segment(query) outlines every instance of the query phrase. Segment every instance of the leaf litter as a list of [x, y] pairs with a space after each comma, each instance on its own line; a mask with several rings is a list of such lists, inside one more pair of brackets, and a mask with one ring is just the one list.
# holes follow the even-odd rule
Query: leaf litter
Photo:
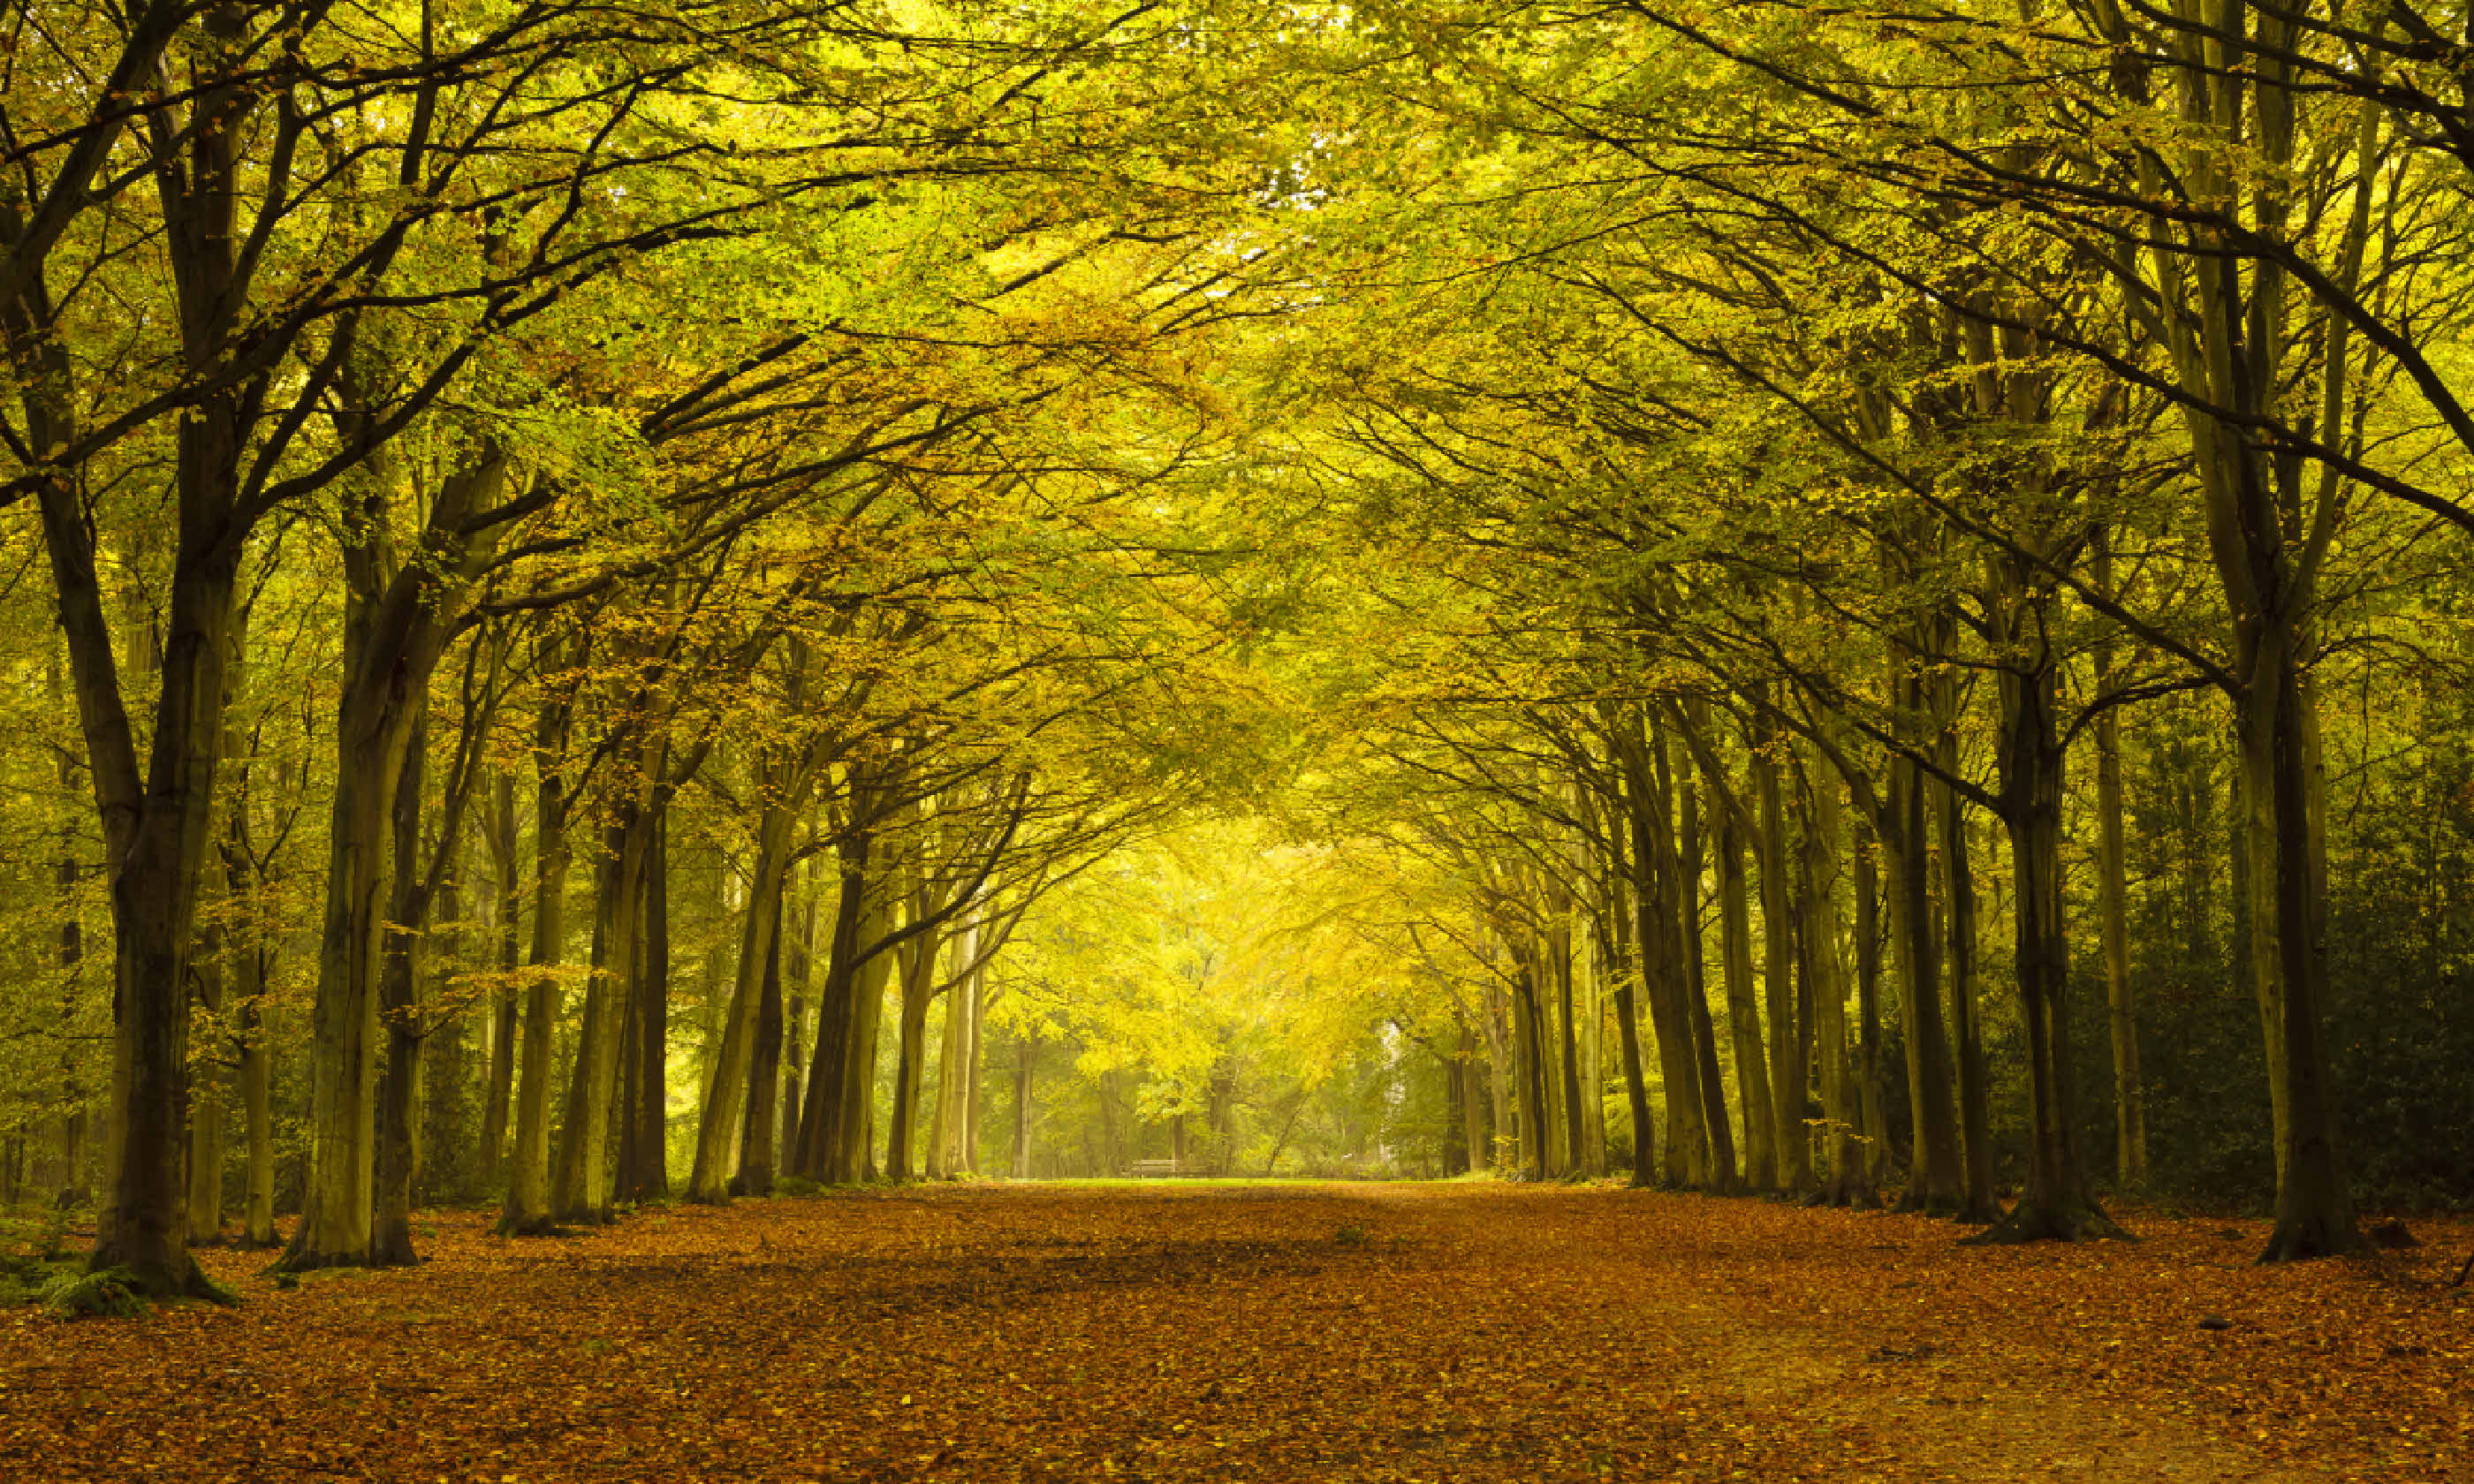
[[2412, 1481], [2474, 1479], [2466, 1363], [2474, 1354], [2474, 1297], [2448, 1285], [2474, 1224], [2426, 1225], [2424, 1247], [2341, 1262], [2254, 1267], [2265, 1224], [2130, 1214], [2141, 1243], [1958, 1249], [1948, 1222], [1606, 1188], [1465, 1185], [1126, 1188], [977, 1185], [656, 1210], [571, 1238], [493, 1238], [485, 1213], [424, 1212], [426, 1266], [275, 1287], [255, 1255], [207, 1252], [206, 1265], [248, 1302], [69, 1324], [29, 1308], [0, 1313], [0, 1477], [13, 1481], [625, 1480], [1762, 1480], [2102, 1479]]

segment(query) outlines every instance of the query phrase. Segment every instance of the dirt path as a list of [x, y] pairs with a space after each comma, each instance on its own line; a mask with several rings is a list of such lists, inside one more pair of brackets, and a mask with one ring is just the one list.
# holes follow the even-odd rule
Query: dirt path
[[[431, 1217], [426, 1268], [252, 1290], [240, 1310], [182, 1310], [132, 1325], [0, 1317], [0, 1480], [2408, 1480], [2462, 1478], [2474, 1445], [2462, 1413], [2468, 1309], [2385, 1270], [2253, 1278], [2195, 1235], [2126, 1248], [1958, 1255], [1947, 1226], [1686, 1197], [1470, 1186], [1160, 1189], [989, 1187], [675, 1209], [576, 1239], [501, 1243], [462, 1212]], [[2289, 1328], [2337, 1319], [2376, 1338], [2413, 1324], [2419, 1350], [2330, 1389], [2331, 1350], [2290, 1343]], [[2203, 1330], [2185, 1312], [2194, 1286], [2238, 1318]]]

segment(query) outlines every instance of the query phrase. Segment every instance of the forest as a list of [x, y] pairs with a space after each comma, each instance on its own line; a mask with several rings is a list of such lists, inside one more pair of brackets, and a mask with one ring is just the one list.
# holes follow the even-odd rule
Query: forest
[[329, 1270], [526, 1260], [592, 1232], [760, 1233], [762, 1211], [933, 1212], [1083, 1221], [1045, 1182], [1122, 1182], [1126, 1222], [1244, 1211], [1250, 1181], [1461, 1181], [1465, 1195], [1371, 1194], [1322, 1261], [1395, 1262], [1382, 1220], [1637, 1233], [1587, 1190], [1692, 1192], [1711, 1220], [1942, 1250], [2171, 1233], [2198, 1212], [2266, 1265], [2353, 1255], [2474, 1204], [2474, 192], [2466, 13], [2421, 0], [1955, 0], [1872, 9], [1801, 1], [1084, 0], [17, 0], [0, 41], [0, 1210], [7, 1296], [109, 1307], [290, 1291]]

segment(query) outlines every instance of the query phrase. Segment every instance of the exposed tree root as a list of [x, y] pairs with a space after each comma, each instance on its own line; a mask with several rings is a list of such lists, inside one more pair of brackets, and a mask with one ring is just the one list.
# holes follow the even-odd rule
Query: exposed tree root
[[2091, 1201], [2033, 1203], [2024, 1199], [1985, 1230], [1959, 1239], [1959, 1245], [2010, 1245], [2040, 1241], [2133, 1240], [2137, 1239]]
[[566, 1236], [574, 1234], [570, 1229], [558, 1225], [553, 1218], [545, 1215], [519, 1221], [503, 1215], [495, 1229], [495, 1234], [504, 1237], [544, 1237]]
[[2340, 1224], [2321, 1217], [2280, 1219], [2257, 1260], [2262, 1263], [2292, 1261], [2341, 1256], [2357, 1250], [2364, 1244], [2359, 1230], [2350, 1222]]
[[310, 1252], [296, 1246], [288, 1249], [261, 1272], [270, 1275], [298, 1275], [324, 1270], [347, 1268], [365, 1268], [373, 1265], [368, 1250], [354, 1253]]

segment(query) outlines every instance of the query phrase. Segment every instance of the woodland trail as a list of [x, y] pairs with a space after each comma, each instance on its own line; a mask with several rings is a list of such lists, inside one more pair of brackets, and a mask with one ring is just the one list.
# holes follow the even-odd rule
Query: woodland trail
[[183, 1308], [132, 1323], [0, 1315], [0, 1480], [2412, 1480], [2474, 1478], [2474, 1425], [2463, 1405], [2474, 1302], [2439, 1285], [2469, 1233], [2462, 1222], [2406, 1258], [2255, 1269], [2257, 1223], [2134, 1221], [2148, 1241], [2069, 1249], [1958, 1250], [1946, 1223], [1617, 1190], [1480, 1185], [1162, 1187], [953, 1186], [644, 1213], [600, 1233], [514, 1244], [489, 1237], [477, 1213], [425, 1214], [427, 1267], [272, 1289], [242, 1254], [208, 1258], [250, 1298], [238, 1310]]

